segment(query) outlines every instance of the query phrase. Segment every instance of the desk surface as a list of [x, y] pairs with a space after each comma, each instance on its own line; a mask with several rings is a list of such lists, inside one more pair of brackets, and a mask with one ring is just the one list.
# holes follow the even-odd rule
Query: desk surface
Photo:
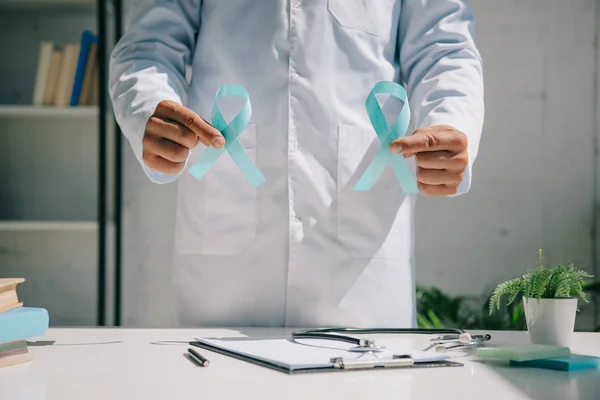
[[[433, 399], [487, 400], [498, 399], [600, 399], [600, 370], [585, 371], [574, 373], [536, 369], [519, 369], [488, 365], [475, 361], [473, 356], [456, 357], [466, 365], [450, 368], [360, 371], [289, 375], [206, 351], [200, 350], [212, 363], [206, 368], [196, 366], [183, 356], [188, 346], [182, 343], [156, 345], [151, 343], [157, 341], [189, 341], [195, 336], [248, 336], [290, 333], [289, 329], [233, 329], [164, 330], [158, 329], [50, 329], [45, 336], [35, 339], [35, 345], [29, 348], [36, 360], [29, 363], [0, 369], [0, 400], [145, 399], [274, 399]], [[571, 352], [600, 356], [600, 333], [576, 333]], [[527, 332], [492, 332], [492, 344], [500, 345], [529, 342]], [[416, 349], [424, 349], [430, 336], [422, 335], [380, 336], [381, 343], [410, 340]]]

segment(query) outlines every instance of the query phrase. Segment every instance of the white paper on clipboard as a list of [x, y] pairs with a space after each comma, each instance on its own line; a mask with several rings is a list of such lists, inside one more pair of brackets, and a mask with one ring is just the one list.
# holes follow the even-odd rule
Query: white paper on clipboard
[[338, 341], [315, 339], [305, 339], [295, 340], [291, 338], [234, 338], [195, 338], [196, 341], [207, 344], [222, 350], [280, 366], [290, 370], [333, 367], [331, 359], [340, 357], [349, 360], [368, 357], [392, 358], [396, 356], [411, 357], [415, 364], [447, 360], [452, 357], [447, 353], [425, 352], [408, 348], [391, 347], [374, 354], [364, 354], [348, 351], [355, 345]]

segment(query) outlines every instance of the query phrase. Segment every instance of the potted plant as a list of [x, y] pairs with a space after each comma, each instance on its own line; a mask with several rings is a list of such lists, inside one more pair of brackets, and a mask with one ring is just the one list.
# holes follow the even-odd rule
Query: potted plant
[[532, 343], [569, 347], [572, 334], [574, 330], [577, 308], [578, 297], [587, 302], [587, 296], [583, 289], [587, 279], [594, 276], [583, 270], [576, 269], [573, 263], [559, 265], [552, 269], [544, 269], [542, 262], [542, 250], [539, 250], [539, 267], [533, 270], [529, 270], [522, 276], [499, 284], [495, 289], [490, 299], [489, 311], [491, 315], [495, 307], [499, 310], [502, 295], [508, 295], [508, 306], [521, 294], [525, 313], [526, 323]]

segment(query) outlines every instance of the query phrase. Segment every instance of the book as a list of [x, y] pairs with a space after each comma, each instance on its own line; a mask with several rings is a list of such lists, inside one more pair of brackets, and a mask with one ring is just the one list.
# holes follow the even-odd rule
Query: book
[[19, 284], [24, 282], [24, 278], [4, 278], [0, 280], [0, 313], [19, 307], [20, 307], [24, 304], [19, 301], [17, 293], [17, 287]]
[[76, 106], [78, 105], [87, 68], [88, 60], [90, 51], [93, 44], [97, 43], [97, 37], [89, 30], [83, 31], [79, 45], [79, 52], [74, 74], [70, 102], [70, 106]]
[[80, 95], [78, 105], [82, 106], [91, 104], [93, 87], [91, 86], [95, 84], [94, 77], [95, 71], [97, 68], [97, 43], [93, 43], [90, 48], [88, 57], [83, 81]]
[[78, 61], [78, 57], [80, 46], [79, 44], [69, 44], [64, 47], [63, 61], [61, 65], [60, 72], [57, 84], [54, 102], [54, 105], [59, 106], [68, 106], [69, 104], [73, 87], [74, 79]]
[[60, 49], [55, 49], [52, 54], [50, 65], [50, 69], [48, 74], [47, 83], [44, 93], [43, 101], [43, 105], [52, 105], [54, 102], [59, 76], [61, 71], [63, 56], [63, 51]]
[[54, 48], [53, 42], [49, 41], [43, 41], [40, 46], [36, 76], [34, 88], [33, 101], [33, 105], [43, 105], [44, 93], [46, 88], [51, 65], [52, 56]]
[[22, 340], [43, 335], [49, 327], [49, 316], [47, 310], [41, 308], [25, 307], [22, 306], [2, 313], [0, 313], [0, 343], [4, 343]]
[[96, 68], [94, 70], [90, 95], [89, 101], [88, 105], [98, 105], [99, 103], [99, 92], [98, 94], [99, 86], [99, 69], [96, 65]]
[[0, 367], [5, 367], [18, 364], [24, 363], [33, 360], [33, 356], [29, 352], [27, 342], [23, 340], [4, 343], [0, 343]]

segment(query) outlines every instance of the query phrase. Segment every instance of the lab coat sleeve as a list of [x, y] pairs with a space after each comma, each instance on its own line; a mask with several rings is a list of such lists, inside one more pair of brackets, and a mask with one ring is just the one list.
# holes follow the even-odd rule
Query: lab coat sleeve
[[124, 135], [128, 140], [136, 157], [150, 180], [156, 183], [167, 183], [176, 180], [180, 174], [172, 175], [151, 171], [142, 159], [142, 140], [147, 122], [159, 103], [164, 100], [170, 100], [185, 105], [188, 86], [186, 78], [186, 65], [190, 65], [196, 36], [200, 23], [200, 0], [132, 0], [128, 17], [128, 28], [111, 52], [109, 78], [109, 91], [116, 119]]
[[474, 14], [465, 0], [403, 0], [399, 28], [399, 58], [403, 80], [406, 84], [414, 120], [415, 128], [437, 125], [450, 125], [466, 134], [468, 141], [468, 153], [469, 161], [462, 181], [455, 196], [463, 194], [470, 190], [474, 163], [478, 152], [484, 117], [483, 62], [474, 40]]

